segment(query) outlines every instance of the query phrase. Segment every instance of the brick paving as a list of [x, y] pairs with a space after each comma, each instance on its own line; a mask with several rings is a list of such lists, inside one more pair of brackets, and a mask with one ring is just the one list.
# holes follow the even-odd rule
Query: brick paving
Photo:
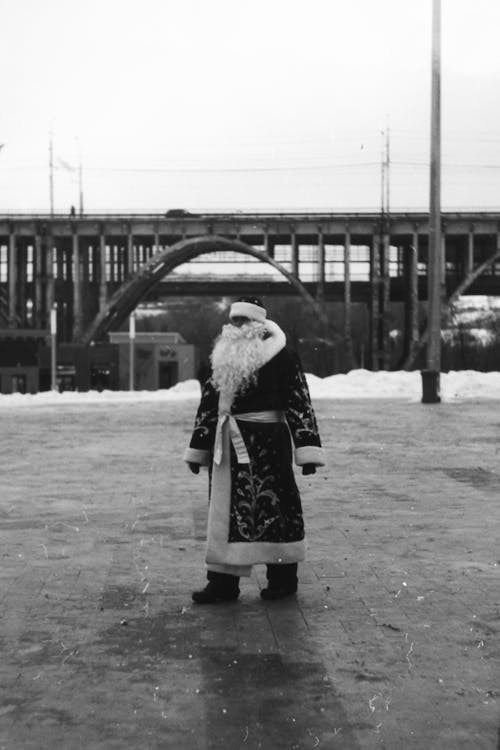
[[0, 750], [204, 749], [282, 749], [495, 750], [500, 746], [500, 547], [498, 541], [500, 514], [500, 404], [486, 401], [435, 405], [382, 401], [320, 401], [315, 404], [329, 464], [314, 477], [300, 477], [309, 541], [308, 561], [301, 566], [298, 598], [266, 604], [258, 598], [266, 573], [261, 566], [243, 584], [239, 603], [196, 608], [190, 601], [191, 588], [204, 584], [203, 560], [206, 513], [206, 474], [191, 476], [179, 458], [191, 431], [195, 402], [113, 404], [2, 409], [0, 438], [1, 474], [0, 519]]

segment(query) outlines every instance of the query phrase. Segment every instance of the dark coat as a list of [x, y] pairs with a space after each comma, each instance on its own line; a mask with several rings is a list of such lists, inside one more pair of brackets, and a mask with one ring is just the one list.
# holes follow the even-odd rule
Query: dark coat
[[[300, 543], [304, 538], [304, 526], [300, 495], [295, 481], [293, 469], [293, 448], [297, 465], [323, 464], [321, 445], [317, 424], [306, 381], [298, 356], [288, 348], [284, 348], [258, 371], [256, 382], [235, 397], [230, 411], [236, 418], [251, 463], [239, 464], [234, 448], [230, 447], [231, 496], [230, 502], [229, 543], [271, 543], [273, 553], [270, 559], [261, 559], [266, 545], [257, 544], [259, 551], [251, 562], [275, 562], [278, 546]], [[186, 460], [194, 459], [211, 467], [218, 419], [219, 395], [210, 379], [205, 383]], [[267, 423], [238, 420], [238, 414], [277, 411], [284, 413], [285, 421]]]

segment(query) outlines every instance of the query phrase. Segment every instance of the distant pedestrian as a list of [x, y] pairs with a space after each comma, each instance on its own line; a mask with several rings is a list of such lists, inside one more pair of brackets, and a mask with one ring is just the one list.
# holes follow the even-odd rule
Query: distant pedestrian
[[192, 599], [199, 604], [238, 599], [240, 576], [250, 576], [253, 564], [266, 563], [268, 586], [260, 592], [263, 599], [277, 599], [294, 594], [297, 589], [297, 563], [305, 558], [304, 524], [300, 497], [293, 471], [293, 444], [296, 464], [302, 467], [302, 474], [314, 474], [317, 466], [324, 465], [319, 434], [304, 374], [298, 356], [286, 346], [286, 336], [277, 324], [267, 319], [266, 311], [259, 299], [245, 297], [231, 305], [229, 324], [224, 326], [211, 354], [212, 373], [204, 385], [190, 444], [183, 457], [194, 473], [198, 473], [200, 465], [209, 467], [209, 506], [206, 561], [208, 583], [203, 590], [193, 592]]

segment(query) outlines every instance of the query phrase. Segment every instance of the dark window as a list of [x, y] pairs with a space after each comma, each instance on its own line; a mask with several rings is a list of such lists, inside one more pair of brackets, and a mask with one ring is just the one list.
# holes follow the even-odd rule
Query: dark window
[[11, 393], [26, 393], [26, 375], [22, 374], [16, 374], [11, 376]]
[[59, 392], [68, 391], [74, 391], [76, 383], [76, 367], [73, 365], [66, 365], [62, 364], [57, 366], [57, 374], [56, 379]]
[[20, 366], [30, 367], [38, 365], [38, 349], [39, 343], [35, 340], [13, 340], [5, 339], [1, 341], [0, 356], [0, 361], [3, 366], [13, 367]]
[[111, 389], [111, 368], [109, 364], [102, 363], [102, 364], [92, 366], [90, 372], [90, 386], [92, 390], [97, 390], [99, 391]]
[[46, 368], [41, 368], [39, 371], [39, 391], [51, 391], [51, 370]]
[[178, 362], [169, 362], [167, 363], [159, 363], [158, 378], [158, 389], [168, 389], [178, 382]]

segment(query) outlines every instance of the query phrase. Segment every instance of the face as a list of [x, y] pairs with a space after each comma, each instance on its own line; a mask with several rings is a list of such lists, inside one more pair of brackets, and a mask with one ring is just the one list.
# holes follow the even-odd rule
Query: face
[[241, 326], [250, 322], [250, 319], [246, 317], [242, 316], [233, 316], [230, 321], [234, 326], [241, 327]]

